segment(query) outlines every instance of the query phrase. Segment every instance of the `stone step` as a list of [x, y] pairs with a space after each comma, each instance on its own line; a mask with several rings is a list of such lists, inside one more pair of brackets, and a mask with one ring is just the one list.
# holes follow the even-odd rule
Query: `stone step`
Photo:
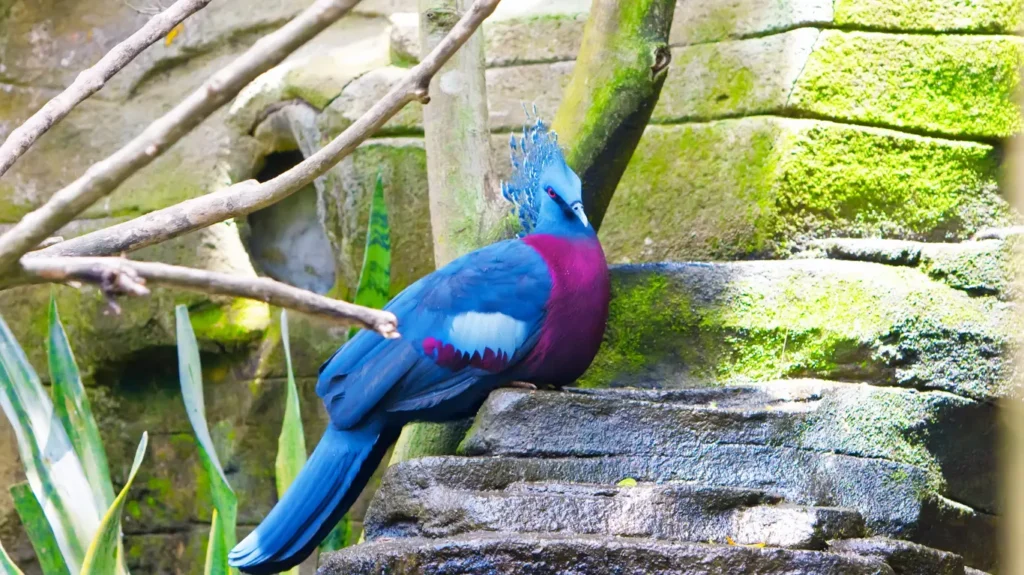
[[[758, 446], [786, 448], [891, 462], [916, 468], [906, 478], [914, 488], [941, 494], [984, 511], [996, 509], [995, 464], [991, 434], [993, 407], [945, 393], [810, 380], [788, 380], [736, 387], [665, 390], [567, 390], [563, 392], [532, 392], [508, 389], [493, 393], [478, 414], [475, 424], [462, 445], [463, 454], [527, 457], [660, 456], [688, 458], [727, 446]], [[891, 473], [889, 466], [878, 466], [884, 473]], [[913, 482], [923, 475], [923, 483]]]
[[[575, 458], [455, 457], [434, 457], [404, 462], [389, 469], [374, 505], [381, 505], [390, 498], [424, 489], [439, 488], [460, 491], [481, 491], [504, 490], [516, 482], [584, 483], [613, 485], [625, 478], [640, 482], [688, 482], [760, 490], [776, 494], [797, 505], [850, 508], [861, 512], [871, 532], [893, 535], [914, 534], [926, 526], [921, 524], [926, 505], [919, 499], [925, 484], [924, 474], [916, 468], [882, 460], [812, 452], [788, 448], [735, 445], [708, 445], [703, 451], [671, 456], [644, 455]], [[967, 525], [979, 530], [985, 525], [967, 517]]]
[[419, 473], [433, 477], [434, 484], [460, 489], [503, 489], [517, 481], [550, 481], [613, 484], [624, 478], [654, 482], [685, 481], [767, 491], [779, 495], [794, 505], [850, 508], [862, 513], [870, 532], [910, 540], [963, 554], [973, 567], [991, 568], [994, 555], [995, 517], [987, 512], [995, 508], [995, 470], [991, 436], [992, 406], [945, 393], [810, 380], [792, 380], [734, 387], [657, 390], [628, 389], [544, 391], [498, 390], [485, 402], [460, 451], [476, 457], [425, 462]]
[[756, 573], [762, 575], [894, 575], [894, 571], [879, 558], [814, 551], [698, 543], [673, 543], [645, 538], [624, 538], [604, 536], [559, 536], [532, 534], [471, 533], [447, 539], [407, 538], [375, 542], [347, 548], [325, 557], [319, 570], [319, 575], [421, 575], [450, 575], [472, 573], [531, 575], [720, 575], [724, 573]]
[[440, 538], [476, 531], [542, 533], [565, 535], [607, 535], [680, 541], [752, 544], [799, 549], [824, 549], [827, 541], [861, 536], [865, 531], [864, 519], [857, 512], [839, 508], [790, 505], [762, 491], [685, 483], [641, 484], [622, 486], [554, 482], [513, 482], [500, 489], [474, 489], [437, 481], [417, 466], [399, 465], [386, 477], [365, 521], [367, 539], [422, 536]]
[[895, 571], [896, 575], [966, 575], [963, 557], [905, 541], [874, 537], [876, 538], [850, 539], [829, 542], [829, 550], [837, 552], [876, 557], [883, 560]]

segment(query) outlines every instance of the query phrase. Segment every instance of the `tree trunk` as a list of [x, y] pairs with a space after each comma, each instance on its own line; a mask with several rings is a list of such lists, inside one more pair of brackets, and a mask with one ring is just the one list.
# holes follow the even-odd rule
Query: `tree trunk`
[[[503, 217], [508, 213], [490, 162], [490, 141], [482, 32], [477, 31], [434, 77], [429, 87], [430, 101], [423, 109], [430, 211], [436, 266], [440, 268], [456, 258], [491, 242], [501, 236]], [[466, 421], [443, 424], [413, 424], [406, 426], [396, 444], [391, 464], [428, 455], [453, 454], [468, 427]], [[421, 54], [427, 54], [450, 30], [472, 2], [468, 0], [419, 0]]]
[[573, 74], [552, 126], [566, 147], [566, 160], [582, 179], [584, 204], [589, 218], [595, 229], [599, 227], [619, 181], [626, 168], [650, 118], [663, 86], [671, 58], [668, 41], [676, 0], [594, 0], [585, 28], [581, 47]]
[[[456, 258], [489, 243], [493, 239], [490, 230], [507, 211], [491, 163], [486, 83], [482, 32], [477, 31], [432, 80], [429, 89], [430, 101], [423, 110], [431, 223], [434, 237], [435, 261], [438, 269]], [[468, 0], [420, 0], [420, 24], [421, 54], [426, 54], [442, 39], [472, 2]]]

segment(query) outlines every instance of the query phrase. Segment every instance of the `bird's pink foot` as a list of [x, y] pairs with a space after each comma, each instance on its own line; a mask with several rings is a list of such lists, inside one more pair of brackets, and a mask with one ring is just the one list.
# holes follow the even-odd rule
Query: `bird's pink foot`
[[509, 383], [509, 387], [521, 389], [533, 390], [537, 390], [537, 386], [531, 383], [518, 381], [514, 381]]

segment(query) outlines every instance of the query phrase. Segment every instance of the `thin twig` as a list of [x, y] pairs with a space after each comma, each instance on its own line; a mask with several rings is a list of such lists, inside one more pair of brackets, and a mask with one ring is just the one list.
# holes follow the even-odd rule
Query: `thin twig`
[[0, 237], [0, 274], [9, 269], [20, 257], [102, 197], [110, 193], [127, 178], [148, 164], [229, 100], [259, 75], [276, 65], [295, 50], [350, 10], [360, 0], [318, 0], [281, 28], [257, 41], [251, 48], [209, 79], [197, 90], [162, 117], [153, 122], [138, 136], [112, 155], [93, 165], [76, 181], [56, 193], [41, 207], [25, 216], [19, 223]]
[[[250, 180], [233, 185], [214, 193], [188, 200], [170, 207], [155, 211], [130, 221], [67, 240], [44, 250], [27, 255], [26, 259], [38, 256], [101, 256], [125, 253], [168, 240], [231, 218], [245, 215], [278, 202], [306, 186], [346, 156], [409, 102], [416, 100], [426, 103], [429, 99], [427, 88], [432, 77], [495, 9], [500, 0], [477, 0], [447, 36], [434, 49], [379, 101], [346, 130], [316, 153], [274, 179], [261, 183]], [[8, 282], [0, 281], [0, 285], [11, 285], [13, 277]]]
[[61, 120], [77, 105], [101, 89], [105, 83], [149, 46], [163, 37], [186, 18], [209, 4], [211, 0], [180, 0], [168, 9], [155, 15], [143, 27], [116, 46], [93, 66], [81, 72], [67, 89], [49, 101], [29, 119], [13, 131], [0, 147], [0, 176], [7, 172], [10, 168], [44, 133]]
[[154, 262], [142, 262], [117, 258], [34, 257], [22, 262], [22, 271], [29, 276], [54, 283], [80, 282], [98, 285], [107, 296], [142, 296], [150, 294], [146, 284], [159, 284], [201, 293], [227, 295], [251, 299], [325, 318], [347, 325], [358, 325], [375, 331], [388, 338], [399, 338], [396, 317], [390, 312], [365, 307], [326, 297], [267, 278], [246, 277]]

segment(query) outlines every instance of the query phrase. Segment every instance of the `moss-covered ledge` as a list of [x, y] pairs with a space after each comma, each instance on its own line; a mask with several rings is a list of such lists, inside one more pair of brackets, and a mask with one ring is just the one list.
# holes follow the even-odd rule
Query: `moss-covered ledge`
[[1010, 305], [990, 297], [974, 297], [933, 280], [914, 269], [859, 262], [824, 260], [792, 260], [788, 261], [709, 264], [666, 264], [616, 267], [613, 272], [613, 295], [609, 324], [600, 354], [579, 384], [590, 387], [613, 386], [674, 387], [739, 384], [797, 377], [813, 377], [947, 392], [977, 400], [1004, 396], [1008, 388], [1003, 354], [1013, 342]]

